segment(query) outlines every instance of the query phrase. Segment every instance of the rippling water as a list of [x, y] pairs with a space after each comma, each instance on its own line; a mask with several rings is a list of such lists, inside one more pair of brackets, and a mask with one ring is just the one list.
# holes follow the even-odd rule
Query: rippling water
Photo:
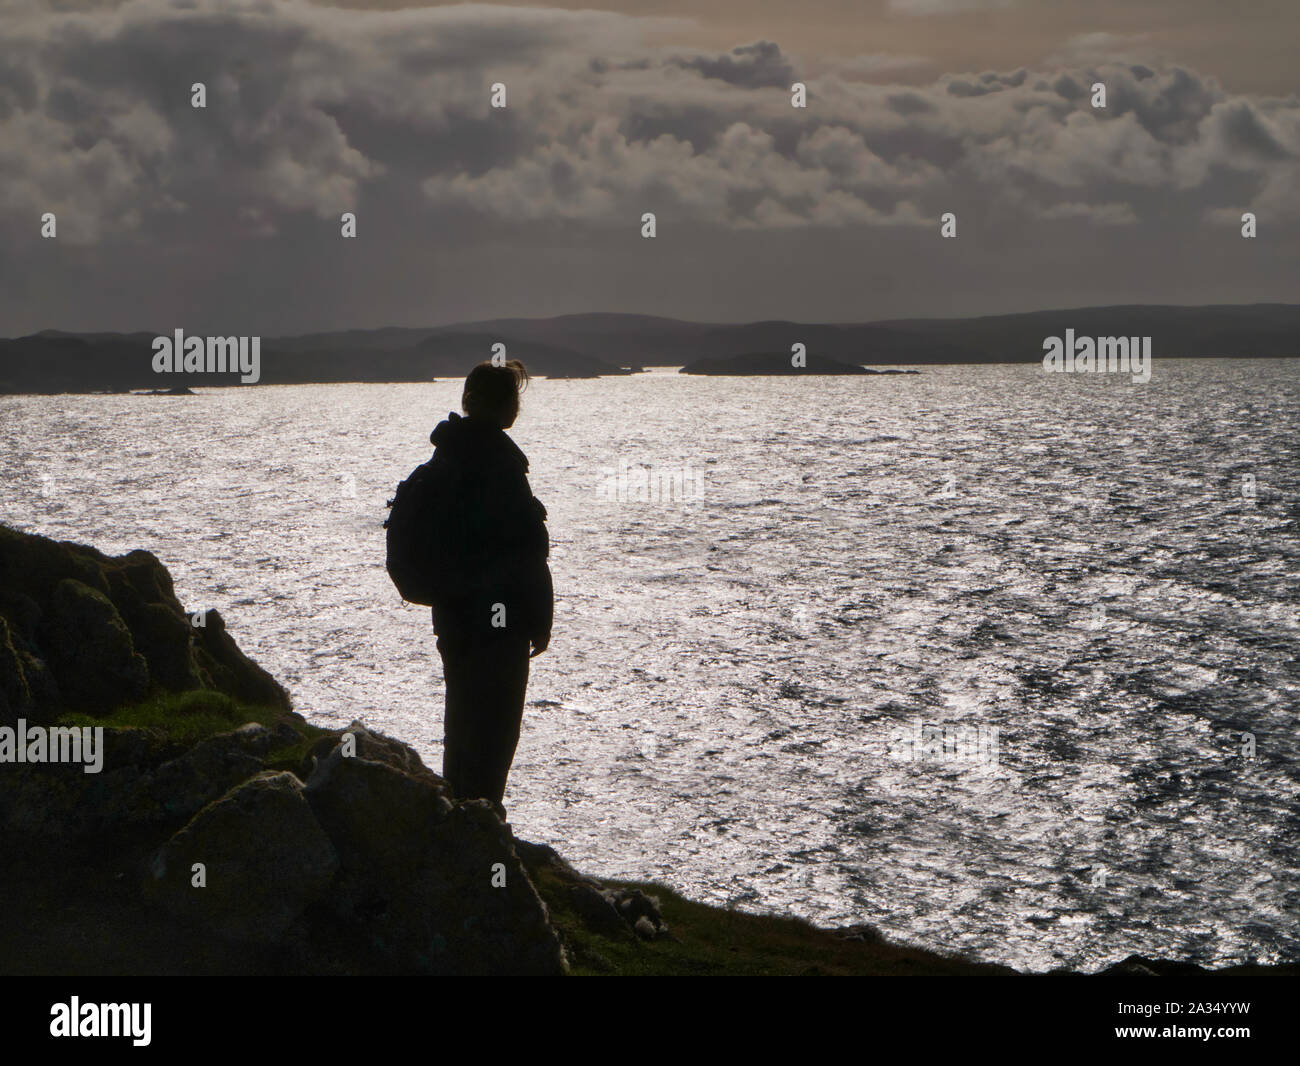
[[[531, 458], [533, 491], [549, 506], [557, 600], [555, 641], [534, 666], [524, 731], [506, 798], [518, 834], [550, 843], [592, 874], [664, 881], [696, 899], [797, 914], [822, 924], [872, 923], [893, 937], [1028, 968], [1093, 967], [1135, 951], [1219, 964], [1300, 956], [1297, 532], [1300, 527], [1300, 361], [1157, 361], [1152, 380], [1043, 374], [1038, 366], [940, 367], [888, 378], [714, 379], [663, 373], [593, 381], [535, 381], [514, 436]], [[429, 428], [457, 404], [459, 382], [426, 385], [266, 387], [206, 391], [196, 397], [0, 397], [1, 514], [17, 526], [119, 552], [146, 546], [168, 564], [187, 607], [219, 607], [242, 646], [291, 688], [300, 711], [330, 726], [357, 719], [410, 741], [433, 767], [441, 766], [441, 679], [426, 610], [402, 605], [382, 569], [384, 503], [396, 482], [427, 456]], [[699, 501], [655, 503], [603, 499], [598, 489], [621, 462], [703, 471]], [[899, 758], [898, 731], [919, 726], [997, 729], [996, 763]]]

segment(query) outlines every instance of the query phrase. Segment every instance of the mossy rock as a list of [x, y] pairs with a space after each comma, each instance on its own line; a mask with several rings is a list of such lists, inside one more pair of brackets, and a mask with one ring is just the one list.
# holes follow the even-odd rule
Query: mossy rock
[[307, 800], [340, 855], [340, 873], [329, 898], [332, 925], [347, 927], [357, 939], [369, 943], [392, 972], [452, 975], [563, 974], [566, 969], [565, 955], [542, 902], [515, 852], [510, 831], [485, 799], [452, 804], [441, 779], [432, 773], [412, 774], [389, 763], [345, 754], [336, 744], [305, 785]]
[[193, 630], [188, 617], [161, 603], [142, 603], [133, 613], [131, 628], [138, 650], [147, 661], [152, 680], [169, 691], [178, 692], [204, 687], [201, 673], [195, 660]]
[[0, 615], [0, 724], [13, 725], [21, 712], [31, 705], [31, 694], [27, 681], [22, 659], [13, 644], [10, 629], [4, 617]]
[[309, 904], [324, 893], [338, 867], [338, 856], [304, 798], [302, 782], [288, 772], [257, 774], [200, 810], [159, 852], [151, 864], [145, 894], [167, 910], [225, 938], [252, 943], [274, 944]]
[[203, 627], [195, 627], [176, 596], [170, 573], [152, 553], [140, 549], [113, 559], [89, 547], [28, 534], [0, 525], [0, 618], [6, 623], [10, 653], [0, 646], [0, 715], [12, 718], [19, 703], [31, 721], [45, 723], [68, 711], [103, 714], [156, 694], [212, 689], [245, 703], [290, 710], [291, 702], [283, 687], [241, 651], [216, 610], [205, 613]]
[[88, 709], [108, 709], [115, 703], [143, 698], [149, 689], [149, 670], [145, 658], [136, 652], [131, 632], [106, 594], [76, 579], [64, 578], [55, 585], [47, 631], [52, 663], [61, 680], [60, 688], [67, 704]]

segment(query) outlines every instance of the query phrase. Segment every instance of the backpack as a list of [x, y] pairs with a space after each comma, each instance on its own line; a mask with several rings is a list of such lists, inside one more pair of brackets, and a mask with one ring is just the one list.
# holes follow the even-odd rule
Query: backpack
[[383, 525], [386, 531], [386, 569], [404, 601], [429, 606], [447, 597], [461, 547], [456, 532], [449, 472], [443, 464], [430, 460], [414, 469], [398, 486], [394, 498], [388, 501], [389, 514]]
[[502, 549], [502, 529], [537, 529], [537, 543], [522, 549], [528, 557], [539, 551], [543, 567], [550, 542], [545, 528], [546, 512], [540, 501], [529, 495], [526, 515], [516, 514], [517, 508], [503, 508], [499, 480], [485, 479], [481, 471], [435, 453], [433, 458], [416, 468], [398, 485], [394, 498], [388, 501], [386, 569], [403, 599], [409, 602], [429, 606], [467, 600], [491, 591], [494, 596], [519, 585], [520, 550], [512, 543]]

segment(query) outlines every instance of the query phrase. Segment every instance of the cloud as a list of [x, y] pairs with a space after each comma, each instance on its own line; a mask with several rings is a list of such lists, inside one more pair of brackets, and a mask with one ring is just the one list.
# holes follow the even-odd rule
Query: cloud
[[794, 78], [793, 69], [777, 44], [765, 40], [751, 45], [735, 47], [729, 55], [699, 55], [689, 58], [675, 58], [670, 61], [684, 68], [697, 70], [705, 77], [718, 79], [733, 85], [750, 88], [769, 87], [789, 88]]
[[[192, 240], [217, 247], [234, 236], [271, 236], [300, 219], [335, 222], [342, 211], [406, 212], [405, 232], [502, 231], [521, 226], [628, 227], [651, 209], [673, 225], [737, 230], [933, 226], [940, 213], [959, 208], [980, 216], [1130, 226], [1176, 209], [1192, 219], [1251, 208], [1278, 220], [1299, 217], [1300, 102], [1234, 96], [1192, 70], [1117, 63], [1064, 69], [944, 75], [929, 86], [869, 85], [854, 75], [888, 66], [889, 57], [859, 57], [801, 76], [799, 59], [766, 40], [715, 53], [648, 44], [663, 22], [595, 12], [469, 5], [379, 13], [317, 7], [302, 2], [230, 4], [211, 0], [131, 0], [117, 8], [73, 14], [21, 9], [8, 28], [13, 45], [0, 58], [0, 225], [11, 247], [33, 242], [41, 212], [58, 212], [61, 238], [73, 243]], [[1092, 109], [1088, 87], [1097, 79], [1108, 85], [1108, 108]], [[190, 85], [199, 80], [209, 89], [207, 109], [190, 107]], [[790, 84], [808, 83], [808, 108], [791, 107]], [[508, 108], [489, 108], [489, 86], [507, 85]]]

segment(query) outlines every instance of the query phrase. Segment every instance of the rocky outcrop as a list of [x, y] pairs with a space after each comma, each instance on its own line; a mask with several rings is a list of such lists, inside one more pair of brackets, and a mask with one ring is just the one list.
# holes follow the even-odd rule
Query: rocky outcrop
[[[509, 827], [485, 801], [459, 802], [411, 748], [355, 723], [345, 731], [324, 731], [291, 712], [284, 689], [241, 653], [215, 610], [191, 619], [175, 596], [169, 573], [151, 554], [137, 550], [120, 558], [0, 527], [0, 725], [47, 728], [74, 712], [103, 722], [102, 767], [90, 774], [83, 763], [7, 763], [0, 767], [0, 838], [31, 861], [57, 865], [67, 855], [93, 869], [118, 865], [145, 922], [178, 922], [194, 936], [295, 954], [305, 971], [469, 974], [565, 972], [565, 955], [545, 906], [519, 859]], [[201, 720], [228, 718], [230, 728], [196, 735], [187, 721], [158, 722], [137, 712], [168, 693], [184, 695], [176, 713]], [[244, 721], [245, 706], [263, 720]]]
[[160, 849], [152, 861], [146, 886], [147, 896], [165, 908], [228, 939], [274, 945], [312, 902], [324, 895], [339, 865], [337, 853], [307, 804], [301, 782], [289, 772], [258, 773], [206, 807]]
[[133, 637], [114, 604], [104, 592], [71, 578], [63, 578], [54, 584], [42, 633], [44, 646], [64, 701], [72, 707], [106, 710], [115, 702], [133, 702], [142, 699], [148, 692], [150, 676], [147, 660], [135, 649]]
[[[410, 750], [386, 762], [346, 753], [341, 743], [315, 769], [306, 785], [307, 802], [338, 850], [341, 869], [326, 902], [335, 920], [349, 924], [401, 971], [456, 974], [562, 973], [565, 958], [545, 907], [519, 860], [510, 830], [487, 801], [454, 802], [444, 781], [425, 769], [415, 772], [403, 765]], [[366, 738], [364, 748], [373, 752], [380, 745], [357, 723], [348, 732]]]
[[564, 888], [567, 901], [586, 927], [605, 937], [616, 940], [642, 939], [648, 941], [667, 937], [671, 935], [661, 912], [659, 899], [632, 886], [604, 884], [577, 871], [549, 846], [517, 841], [516, 846], [527, 867], [534, 871], [545, 869], [552, 873]]
[[51, 540], [0, 526], [0, 724], [12, 724], [20, 717], [39, 723], [52, 722], [59, 714], [71, 711], [102, 715], [154, 693], [212, 689], [248, 703], [289, 708], [289, 696], [275, 680], [239, 650], [217, 610], [189, 615], [176, 597], [169, 573], [151, 553], [138, 550], [113, 559], [85, 546]]
[[33, 706], [33, 700], [23, 660], [18, 653], [8, 622], [0, 613], [0, 723], [15, 721], [19, 710]]
[[132, 885], [141, 927], [167, 919], [182, 921], [188, 936], [293, 953], [302, 972], [469, 975], [565, 973], [567, 960], [559, 937], [518, 853], [509, 827], [487, 801], [458, 801], [412, 749], [356, 723], [306, 744], [313, 729], [295, 715], [287, 715], [273, 727], [252, 723], [190, 743], [180, 745], [151, 729], [105, 728], [103, 771], [88, 775], [80, 765], [5, 765], [0, 771], [0, 846], [29, 860], [59, 863], [63, 855], [86, 867], [87, 892], [113, 867]]

